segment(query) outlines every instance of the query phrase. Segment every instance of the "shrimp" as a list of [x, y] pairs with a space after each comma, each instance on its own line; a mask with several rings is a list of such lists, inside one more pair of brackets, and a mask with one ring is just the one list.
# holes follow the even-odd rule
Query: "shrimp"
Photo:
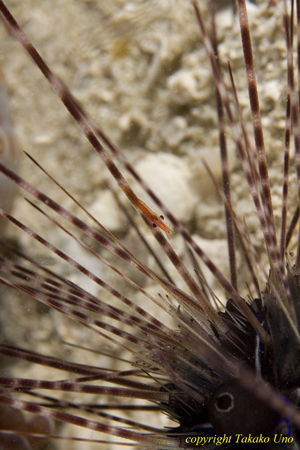
[[131, 201], [137, 209], [151, 221], [153, 225], [153, 227], [158, 227], [163, 231], [165, 232], [168, 239], [170, 239], [170, 237], [171, 229], [163, 222], [164, 218], [162, 215], [159, 216], [148, 207], [143, 201], [139, 199], [129, 187], [123, 184], [120, 184], [120, 186], [123, 191], [126, 195]]

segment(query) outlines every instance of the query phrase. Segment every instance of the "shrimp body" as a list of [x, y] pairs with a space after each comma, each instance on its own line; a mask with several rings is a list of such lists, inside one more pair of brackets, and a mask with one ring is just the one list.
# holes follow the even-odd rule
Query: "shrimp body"
[[169, 240], [170, 236], [171, 230], [163, 221], [163, 216], [159, 216], [148, 207], [143, 201], [138, 198], [130, 188], [122, 184], [120, 187], [130, 200], [131, 200], [135, 207], [151, 221], [154, 227], [158, 227], [163, 231], [165, 232]]

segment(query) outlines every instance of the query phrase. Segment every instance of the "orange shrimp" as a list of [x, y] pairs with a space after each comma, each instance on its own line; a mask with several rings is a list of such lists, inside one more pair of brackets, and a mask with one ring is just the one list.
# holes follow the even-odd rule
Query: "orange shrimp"
[[137, 197], [131, 189], [123, 184], [119, 185], [123, 191], [132, 202], [139, 211], [143, 214], [152, 222], [153, 226], [154, 227], [158, 227], [163, 231], [166, 233], [168, 239], [170, 239], [170, 237], [171, 229], [163, 222], [164, 218], [162, 215], [159, 216], [155, 213], [141, 200]]

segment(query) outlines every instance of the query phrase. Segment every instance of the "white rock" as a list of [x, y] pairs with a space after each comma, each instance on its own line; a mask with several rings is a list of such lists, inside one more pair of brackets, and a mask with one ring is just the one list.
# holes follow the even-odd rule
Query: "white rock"
[[167, 88], [173, 91], [174, 100], [180, 104], [185, 104], [190, 102], [198, 98], [197, 89], [197, 83], [193, 73], [187, 70], [180, 70], [168, 78], [167, 84]]
[[[135, 164], [137, 171], [142, 174], [145, 181], [158, 193], [162, 200], [170, 210], [180, 220], [186, 222], [191, 219], [197, 198], [194, 194], [191, 185], [191, 176], [190, 171], [185, 159], [176, 156], [171, 154], [163, 153], [154, 155], [150, 154]], [[137, 185], [136, 189], [141, 199], [156, 212], [160, 213], [150, 199], [146, 199], [146, 195], [142, 191]]]
[[111, 232], [115, 232], [123, 228], [124, 222], [124, 218], [121, 213], [117, 204], [111, 192], [107, 190], [100, 192], [98, 198], [89, 208], [89, 212], [105, 227]]
[[185, 118], [181, 116], [175, 116], [170, 122], [166, 124], [162, 131], [163, 138], [164, 138], [169, 147], [175, 147], [179, 145], [180, 143], [184, 138], [186, 134], [187, 124], [187, 122]]

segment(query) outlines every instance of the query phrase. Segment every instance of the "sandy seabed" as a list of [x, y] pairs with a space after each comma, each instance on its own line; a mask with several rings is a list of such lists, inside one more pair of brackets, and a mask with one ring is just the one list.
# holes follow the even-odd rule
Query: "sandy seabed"
[[[212, 187], [200, 159], [205, 158], [213, 168], [216, 176], [220, 176], [218, 165], [218, 135], [213, 77], [191, 5], [187, 0], [151, 0], [143, 2], [106, 1], [20, 1], [7, 1], [8, 6], [53, 71], [60, 77], [95, 120], [132, 163], [216, 262], [223, 272], [227, 274], [226, 241], [223, 207]], [[135, 246], [134, 233], [117, 207], [110, 190], [116, 187], [101, 161], [19, 43], [14, 41], [2, 25], [0, 29], [0, 61], [5, 75], [15, 128], [21, 147], [35, 158], [87, 208], [128, 246]], [[286, 72], [285, 43], [280, 5], [274, 10], [263, 3], [259, 8], [249, 3], [249, 11], [267, 153], [270, 164], [270, 177], [275, 199], [275, 219], [279, 224], [280, 212], [281, 174], [285, 113]], [[97, 347], [99, 338], [59, 317], [57, 313], [41, 311], [33, 300], [17, 302], [12, 291], [4, 291], [2, 333], [4, 340], [35, 349], [39, 341], [38, 351], [65, 355], [67, 350], [59, 349], [61, 340], [78, 340], [88, 346]], [[217, 13], [217, 29], [220, 41], [219, 51], [221, 63], [231, 62], [247, 129], [251, 133], [252, 124], [247, 101], [247, 88], [236, 13], [230, 7]], [[21, 192], [16, 199], [13, 211], [17, 218], [98, 274], [105, 276], [114, 286], [124, 288], [123, 283], [115, 279], [103, 268], [52, 226], [27, 204]], [[246, 221], [256, 248], [262, 248], [262, 238], [232, 141], [228, 132], [233, 199], [236, 209]], [[8, 225], [6, 233], [24, 252], [30, 250], [39, 262], [84, 285], [88, 282], [39, 246], [33, 245], [30, 237]], [[74, 212], [78, 210], [23, 154], [20, 158], [20, 175]], [[170, 241], [183, 258], [186, 250], [175, 232]], [[104, 365], [103, 358], [83, 355], [86, 363]], [[152, 262], [137, 245], [134, 250], [151, 266]], [[131, 182], [140, 197], [155, 209], [136, 184]], [[26, 377], [37, 376], [36, 370], [26, 366]], [[89, 283], [88, 290], [98, 295], [98, 288]], [[120, 193], [120, 198], [135, 216], [134, 211]], [[172, 274], [177, 277], [170, 263], [164, 262]], [[40, 371], [40, 378], [47, 377], [47, 368]], [[71, 360], [78, 353], [68, 350], [68, 356]], [[139, 282], [144, 283], [128, 269], [124, 269]], [[149, 285], [151, 292], [159, 291], [158, 287]], [[148, 308], [156, 315], [155, 306]], [[142, 228], [144, 234], [149, 235], [148, 230]]]

